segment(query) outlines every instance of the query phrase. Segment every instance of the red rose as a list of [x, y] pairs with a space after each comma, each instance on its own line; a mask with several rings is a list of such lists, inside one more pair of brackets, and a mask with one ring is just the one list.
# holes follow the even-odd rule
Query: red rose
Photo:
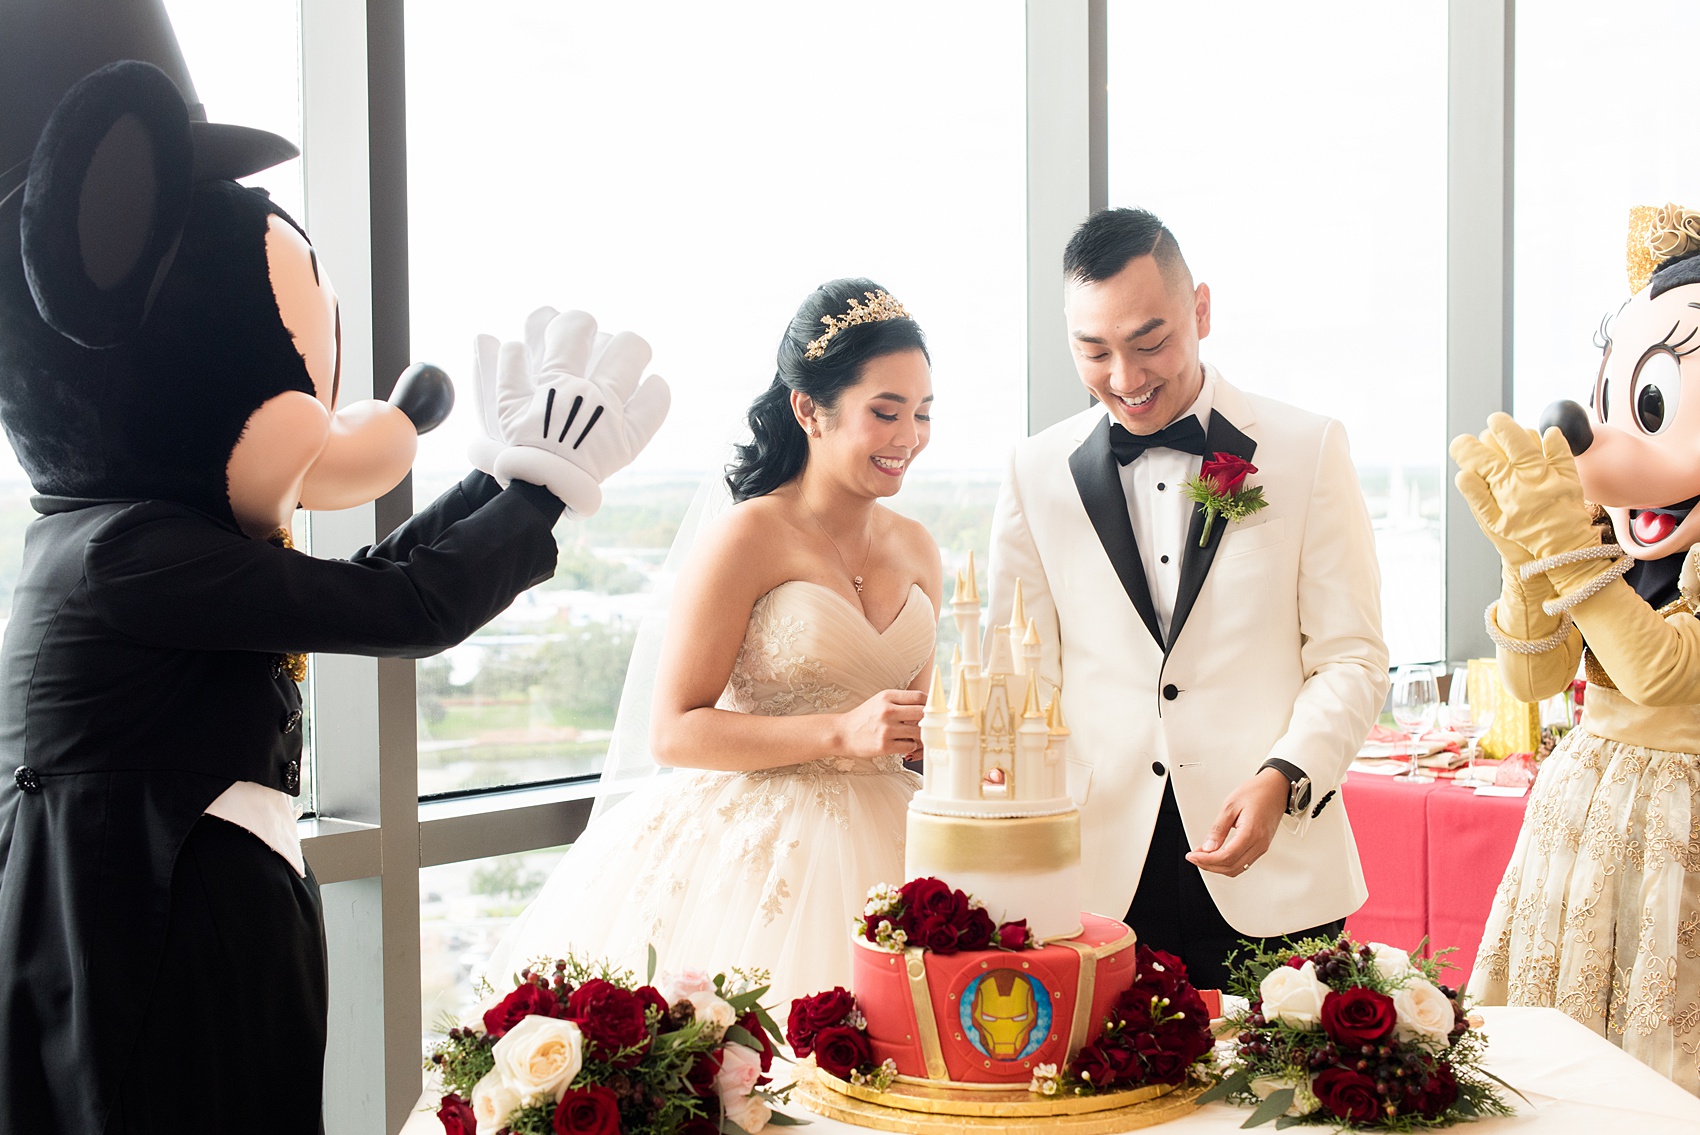
[[653, 1007], [657, 1010], [660, 1020], [665, 1020], [670, 1008], [664, 997], [653, 986], [645, 985], [636, 990], [635, 995], [644, 1007]]
[[959, 930], [951, 921], [936, 915], [925, 915], [916, 919], [909, 940], [909, 945], [916, 946], [942, 954], [952, 954], [957, 951]]
[[847, 1079], [853, 1071], [872, 1061], [872, 1050], [866, 1038], [860, 1031], [844, 1026], [835, 1026], [821, 1030], [816, 1036], [813, 1053], [819, 1068], [841, 1079]]
[[1112, 1019], [1123, 1022], [1128, 1029], [1136, 1031], [1148, 1031], [1153, 1025], [1152, 1005], [1153, 995], [1149, 989], [1142, 989], [1138, 984], [1123, 992], [1112, 1005], [1111, 1015]]
[[1172, 999], [1184, 988], [1190, 988], [1184, 963], [1179, 958], [1165, 952], [1140, 945], [1136, 947], [1137, 988], [1141, 988], [1149, 995]]
[[988, 949], [997, 929], [989, 914], [982, 908], [969, 908], [958, 923], [959, 931], [955, 945], [957, 949], [970, 951]]
[[823, 1029], [840, 1024], [856, 1010], [856, 1003], [852, 994], [841, 986], [810, 997], [793, 1000], [785, 1031], [787, 1040], [798, 1057], [807, 1056], [812, 1051], [817, 1034]]
[[864, 937], [871, 942], [877, 941], [877, 932], [879, 924], [883, 921], [889, 921], [884, 915], [866, 915], [863, 919]]
[[999, 946], [1007, 950], [1020, 950], [1026, 948], [1028, 935], [1027, 921], [1023, 919], [1016, 921], [1006, 922], [996, 928], [996, 939]]
[[1439, 1062], [1430, 1075], [1419, 1083], [1414, 1081], [1408, 1085], [1406, 1100], [1408, 1108], [1417, 1112], [1427, 1119], [1437, 1119], [1457, 1101], [1459, 1094], [1459, 1087], [1450, 1065]]
[[701, 1098], [708, 1098], [715, 1095], [714, 1080], [722, 1065], [721, 1050], [717, 1049], [699, 1055], [686, 1074], [687, 1084], [695, 1095]]
[[679, 1128], [678, 1135], [720, 1135], [720, 1127], [713, 1121], [700, 1116], [689, 1119]]
[[[568, 998], [565, 1015], [577, 1023], [587, 1042], [607, 1060], [619, 1049], [648, 1047], [649, 1033], [645, 1012], [646, 998], [601, 979], [593, 979], [578, 987]], [[632, 1052], [622, 1062], [631, 1065], [641, 1058], [639, 1052]]]
[[1319, 1072], [1312, 1082], [1312, 1090], [1324, 1108], [1336, 1117], [1355, 1123], [1371, 1123], [1381, 1115], [1381, 1105], [1374, 1080], [1359, 1072], [1332, 1066]]
[[1075, 1058], [1074, 1072], [1093, 1086], [1101, 1089], [1130, 1081], [1136, 1077], [1140, 1069], [1138, 1057], [1133, 1051], [1119, 1044], [1107, 1043], [1104, 1037], [1082, 1048]]
[[477, 1125], [474, 1113], [469, 1103], [457, 1094], [451, 1092], [443, 1096], [436, 1114], [444, 1128], [446, 1135], [476, 1135]]
[[908, 914], [915, 917], [934, 915], [948, 919], [956, 915], [956, 905], [951, 888], [941, 880], [931, 877], [921, 877], [905, 883], [899, 891]]
[[1248, 461], [1227, 452], [1216, 452], [1211, 459], [1203, 460], [1199, 477], [1214, 482], [1219, 491], [1225, 494], [1234, 494], [1248, 475], [1257, 472], [1257, 468]]
[[483, 1015], [486, 1032], [491, 1039], [498, 1039], [528, 1016], [558, 1017], [562, 1015], [560, 1003], [553, 993], [543, 986], [526, 980], [502, 1001]]
[[761, 1070], [764, 1075], [770, 1071], [775, 1052], [772, 1042], [755, 1012], [751, 1010], [738, 1019], [737, 1024], [745, 1029], [758, 1041], [761, 1061]]
[[1321, 1008], [1321, 1023], [1329, 1038], [1339, 1045], [1380, 1044], [1391, 1032], [1396, 1020], [1396, 1011], [1391, 997], [1365, 987], [1353, 987], [1341, 992], [1331, 992], [1324, 998]]
[[1186, 1047], [1177, 1048], [1166, 1046], [1158, 1036], [1147, 1032], [1133, 1036], [1133, 1048], [1145, 1070], [1145, 1081], [1154, 1083], [1179, 1084], [1186, 1076], [1187, 1069], [1198, 1054]]
[[553, 1116], [553, 1128], [557, 1135], [620, 1135], [620, 1121], [617, 1098], [613, 1092], [601, 1085], [586, 1088], [566, 1089]]

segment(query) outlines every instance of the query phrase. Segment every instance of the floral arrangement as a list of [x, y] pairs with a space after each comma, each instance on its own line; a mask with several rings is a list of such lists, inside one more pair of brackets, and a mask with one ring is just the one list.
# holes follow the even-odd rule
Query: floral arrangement
[[895, 1062], [889, 1058], [876, 1066], [873, 1061], [866, 1020], [854, 995], [841, 986], [828, 991], [793, 1000], [784, 1035], [798, 1058], [814, 1055], [817, 1067], [842, 1080], [884, 1091], [897, 1075]]
[[1228, 452], [1217, 452], [1202, 462], [1200, 474], [1183, 484], [1184, 495], [1205, 507], [1205, 523], [1199, 543], [1200, 548], [1207, 545], [1217, 514], [1225, 515], [1230, 522], [1237, 522], [1268, 506], [1261, 486], [1243, 487], [1246, 476], [1257, 472], [1256, 466], [1242, 458]]
[[[447, 1088], [437, 1113], [447, 1135], [709, 1135], [761, 1132], [765, 1126], [799, 1122], [771, 1109], [787, 1090], [767, 1088], [778, 1028], [759, 1001], [767, 989], [762, 973], [705, 974], [690, 971], [639, 987], [631, 973], [569, 957], [521, 972], [511, 993], [492, 995], [473, 1023], [451, 1029], [429, 1058]], [[654, 979], [655, 955], [651, 950], [649, 978]]]
[[1223, 1080], [1200, 1100], [1227, 1098], [1256, 1106], [1246, 1128], [1274, 1120], [1278, 1128], [1301, 1122], [1380, 1127], [1398, 1130], [1445, 1125], [1465, 1118], [1513, 1113], [1493, 1085], [1509, 1086], [1479, 1066], [1486, 1044], [1478, 1019], [1467, 1016], [1458, 994], [1438, 982], [1438, 963], [1383, 944], [1359, 945], [1344, 935], [1337, 941], [1312, 938], [1283, 951], [1256, 952], [1235, 967], [1230, 989], [1249, 1000], [1249, 1008], [1229, 1019], [1241, 1029]]
[[991, 948], [1017, 950], [1037, 948], [1040, 944], [1023, 919], [996, 925], [979, 901], [934, 877], [923, 877], [909, 881], [899, 888], [883, 884], [871, 888], [858, 931], [865, 939], [893, 952], [916, 946], [942, 955]]
[[1208, 1078], [1208, 1060], [1214, 1044], [1208, 1009], [1198, 992], [1188, 980], [1184, 964], [1172, 955], [1140, 945], [1136, 946], [1137, 981], [1114, 1002], [1098, 1037], [1078, 1051], [1064, 1070], [1048, 1063], [1037, 1067], [1029, 1089], [1041, 1095], [1073, 1094], [1082, 1095], [1154, 1084], [1178, 1084], [1190, 1078]]

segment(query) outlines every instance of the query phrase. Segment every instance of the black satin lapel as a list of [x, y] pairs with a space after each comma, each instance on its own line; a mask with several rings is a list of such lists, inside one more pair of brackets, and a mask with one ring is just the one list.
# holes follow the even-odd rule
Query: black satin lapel
[[1086, 512], [1126, 592], [1157, 645], [1162, 648], [1162, 638], [1119, 476], [1119, 469], [1109, 449], [1109, 419], [1107, 415], [1069, 459], [1069, 465]]
[[[1197, 599], [1216, 553], [1217, 548], [1229, 524], [1225, 517], [1217, 516], [1208, 541], [1202, 548], [1199, 544], [1204, 532], [1205, 512], [1202, 505], [1195, 504], [1190, 520], [1180, 573], [1175, 609], [1172, 616], [1168, 649], [1172, 650]], [[1213, 410], [1207, 432], [1211, 454], [1226, 452], [1250, 461], [1255, 451], [1256, 442], [1237, 428], [1219, 413]]]

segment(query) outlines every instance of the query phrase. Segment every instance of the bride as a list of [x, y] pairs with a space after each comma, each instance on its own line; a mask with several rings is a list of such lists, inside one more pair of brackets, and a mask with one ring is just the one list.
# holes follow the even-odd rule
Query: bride
[[649, 749], [655, 763], [677, 771], [648, 779], [619, 805], [596, 817], [495, 951], [486, 973], [499, 990], [530, 960], [573, 950], [643, 972], [651, 944], [664, 971], [766, 968], [773, 977], [772, 1005], [849, 981], [851, 923], [872, 884], [902, 881], [905, 810], [920, 779], [902, 767], [903, 756], [920, 752], [919, 723], [933, 659], [942, 574], [939, 550], [923, 527], [882, 507], [928, 442], [932, 399], [929, 357], [921, 329], [895, 300], [866, 278], [825, 283], [802, 303], [779, 347], [777, 377], [747, 412], [753, 441], [740, 447], [725, 479], [735, 504], [698, 539], [677, 582], [654, 680]]

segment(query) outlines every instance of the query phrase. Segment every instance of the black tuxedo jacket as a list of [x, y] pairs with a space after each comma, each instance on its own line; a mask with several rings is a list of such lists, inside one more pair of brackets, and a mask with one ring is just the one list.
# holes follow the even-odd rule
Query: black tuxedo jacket
[[[168, 919], [170, 882], [179, 847], [206, 807], [235, 781], [245, 779], [297, 794], [302, 746], [300, 691], [283, 671], [282, 656], [295, 651], [420, 658], [457, 643], [504, 609], [520, 591], [552, 575], [557, 553], [551, 530], [563, 507], [548, 491], [520, 482], [506, 490], [475, 472], [384, 540], [344, 561], [317, 559], [255, 539], [198, 511], [165, 501], [79, 501], [38, 497], [10, 620], [0, 647], [0, 1133], [100, 1132], [148, 998], [173, 994], [151, 988]], [[267, 976], [230, 974], [207, 979], [237, 983]]]

